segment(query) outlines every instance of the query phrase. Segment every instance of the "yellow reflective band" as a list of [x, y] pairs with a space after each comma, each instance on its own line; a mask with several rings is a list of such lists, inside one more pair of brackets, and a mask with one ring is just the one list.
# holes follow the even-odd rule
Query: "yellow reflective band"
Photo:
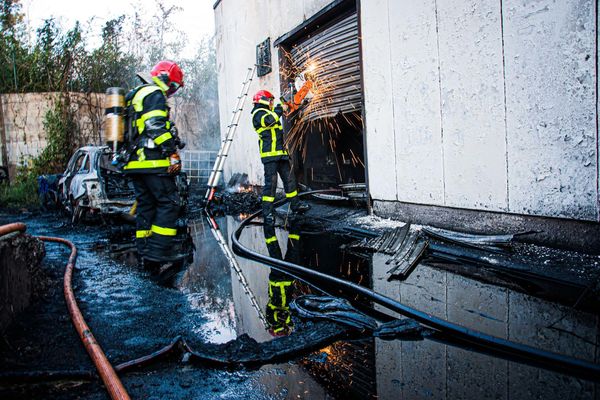
[[271, 281], [270, 279], [269, 284], [269, 294], [271, 298], [273, 295], [273, 287], [279, 287], [282, 303], [281, 307], [287, 307], [287, 303], [286, 292], [285, 288], [292, 285], [293, 281]]
[[277, 237], [275, 236], [268, 238], [265, 239], [266, 244], [271, 244], [269, 243], [275, 242], [277, 241]]
[[292, 285], [293, 281], [271, 281], [270, 279], [269, 283], [271, 286], [286, 287]]
[[144, 131], [145, 127], [145, 123], [148, 119], [156, 117], [164, 117], [166, 118], [168, 114], [165, 110], [153, 110], [144, 114], [139, 118], [136, 120], [136, 124], [139, 132], [140, 134]]
[[177, 230], [172, 228], [168, 228], [162, 227], [156, 225], [152, 225], [151, 230], [152, 228], [152, 232], [160, 235], [167, 236], [174, 236], [177, 234]]
[[172, 136], [170, 132], [167, 132], [159, 136], [153, 140], [156, 145], [159, 145], [170, 139], [172, 139]]
[[136, 153], [138, 157], [138, 161], [145, 161], [146, 157], [143, 148], [136, 150]]
[[289, 193], [286, 193], [286, 198], [291, 198], [297, 196], [297, 190], [294, 191]]
[[135, 95], [131, 102], [133, 105], [135, 111], [139, 112], [143, 110], [143, 101], [145, 97], [154, 92], [161, 89], [159, 87], [155, 86], [151, 85], [153, 86], [146, 86], [141, 88]]
[[150, 230], [137, 230], [136, 233], [136, 238], [146, 238], [152, 235], [152, 231]]
[[261, 125], [262, 127], [266, 127], [265, 121], [264, 121], [267, 116], [269, 116], [269, 114], [267, 111], [261, 118]]
[[284, 150], [276, 150], [278, 151], [270, 152], [261, 152], [261, 157], [263, 158], [273, 156], [284, 155], [288, 155], [288, 153]]
[[[265, 116], [264, 114], [261, 118], [261, 127], [257, 129], [254, 130], [259, 134], [266, 130], [271, 129], [283, 129], [281, 123], [279, 123], [279, 116], [275, 113], [269, 110], [262, 108], [258, 108], [260, 109], [256, 109], [252, 114], [253, 118], [255, 114], [260, 111], [265, 111]], [[267, 115], [272, 115], [276, 122], [276, 124], [269, 126], [265, 126], [264, 119]]]
[[262, 201], [265, 202], [273, 202], [275, 201], [275, 197], [268, 196], [264, 196], [263, 194], [262, 199]]
[[288, 239], [299, 240], [300, 240], [300, 235], [298, 234], [289, 234], [288, 237]]
[[132, 161], [128, 162], [126, 166], [123, 168], [124, 170], [141, 169], [149, 169], [154, 168], [169, 167], [170, 163], [168, 159], [163, 159], [159, 160], [154, 160], [136, 161]]
[[160, 90], [166, 93], [168, 91], [169, 87], [161, 80], [158, 77], [154, 76], [156, 77], [152, 77], [153, 82], [160, 88]]
[[282, 125], [279, 124], [268, 127], [263, 127], [256, 129], [256, 132], [259, 134], [267, 130], [274, 129], [282, 129]]
[[272, 153], [278, 150], [276, 148], [277, 142], [277, 138], [276, 129], [271, 129], [271, 153]]

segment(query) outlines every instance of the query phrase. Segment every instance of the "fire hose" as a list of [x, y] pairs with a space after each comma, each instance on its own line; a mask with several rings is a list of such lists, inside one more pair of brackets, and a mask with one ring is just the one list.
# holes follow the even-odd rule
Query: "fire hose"
[[[85, 321], [76, 301], [71, 284], [73, 271], [77, 256], [77, 249], [73, 243], [65, 239], [55, 237], [39, 236], [37, 238], [43, 241], [63, 244], [69, 247], [71, 251], [64, 275], [64, 282], [63, 286], [66, 304], [74, 326], [77, 331], [105, 386], [111, 398], [112, 399], [124, 400], [131, 399], [123, 385], [99, 344], [98, 344], [89, 327]], [[0, 235], [4, 235], [10, 233], [19, 231], [25, 233], [26, 225], [22, 223], [13, 223], [4, 226], [0, 226]]]
[[[295, 264], [261, 254], [242, 245], [239, 239], [244, 229], [254, 219], [263, 213], [261, 209], [243, 220], [238, 228], [232, 235], [232, 249], [236, 255], [270, 266], [285, 273], [290, 273], [304, 281], [315, 279], [335, 285], [354, 294], [359, 294], [389, 310], [396, 312], [450, 337], [451, 339], [475, 348], [484, 352], [489, 352], [504, 357], [510, 357], [525, 363], [543, 367], [570, 375], [575, 375], [600, 382], [600, 365], [583, 360], [547, 351], [523, 344], [496, 337], [459, 325], [405, 305], [393, 299], [360, 285]], [[300, 196], [333, 191], [329, 190], [304, 192]], [[275, 207], [285, 203], [288, 199], [283, 199], [275, 203]]]

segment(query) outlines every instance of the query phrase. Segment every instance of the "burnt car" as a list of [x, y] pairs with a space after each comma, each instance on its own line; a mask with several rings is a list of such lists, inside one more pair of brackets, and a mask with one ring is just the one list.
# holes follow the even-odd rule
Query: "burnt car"
[[78, 149], [70, 159], [66, 169], [58, 183], [58, 194], [63, 207], [71, 215], [73, 223], [94, 216], [105, 218], [129, 213], [135, 199], [133, 186], [119, 169], [111, 164], [112, 152], [108, 146], [86, 146]]
[[[120, 219], [129, 222], [133, 222], [133, 217], [130, 212], [135, 200], [133, 184], [117, 167], [112, 164], [113, 153], [108, 146], [86, 146], [78, 149], [73, 155], [69, 161], [66, 169], [58, 183], [58, 194], [61, 204], [71, 217], [74, 223], [95, 217], [99, 217], [106, 220]], [[189, 187], [186, 174], [182, 172], [175, 178], [181, 201], [181, 214], [185, 216], [189, 191]]]

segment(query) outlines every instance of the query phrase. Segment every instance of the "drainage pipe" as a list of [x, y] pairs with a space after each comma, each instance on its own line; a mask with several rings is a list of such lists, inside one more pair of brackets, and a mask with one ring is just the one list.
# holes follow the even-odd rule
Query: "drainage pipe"
[[[73, 323], [89, 355], [94, 363], [105, 386], [112, 400], [126, 400], [131, 399], [123, 385], [99, 344], [98, 344], [89, 327], [85, 321], [76, 301], [72, 288], [72, 276], [77, 254], [77, 250], [73, 243], [65, 239], [55, 237], [39, 236], [37, 238], [43, 241], [48, 242], [60, 243], [69, 247], [71, 251], [64, 275], [64, 281], [63, 286], [66, 303]], [[0, 235], [18, 231], [25, 232], [26, 226], [22, 223], [7, 224], [9, 225], [0, 226]]]
[[[232, 235], [232, 250], [239, 256], [265, 264], [285, 272], [291, 272], [300, 277], [316, 278], [336, 285], [353, 293], [359, 294], [391, 310], [413, 319], [424, 325], [481, 349], [486, 349], [505, 356], [510, 356], [527, 363], [547, 368], [570, 375], [576, 375], [589, 379], [600, 381], [600, 365], [586, 361], [536, 348], [496, 337], [471, 329], [461, 326], [407, 306], [395, 300], [360, 285], [295, 264], [267, 256], [245, 247], [240, 243], [239, 239], [244, 228], [255, 218], [261, 214], [263, 210], [259, 210], [241, 222], [240, 226]], [[304, 192], [300, 195], [306, 195], [321, 191]], [[277, 206], [284, 203], [286, 198], [276, 203]]]

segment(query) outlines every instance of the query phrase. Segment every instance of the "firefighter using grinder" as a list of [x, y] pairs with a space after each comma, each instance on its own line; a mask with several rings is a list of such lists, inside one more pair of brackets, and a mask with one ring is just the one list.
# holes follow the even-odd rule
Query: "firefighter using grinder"
[[262, 206], [265, 225], [264, 233], [267, 244], [276, 240], [274, 226], [275, 222], [274, 207], [278, 176], [279, 175], [283, 183], [286, 196], [290, 201], [290, 207], [293, 213], [300, 213], [308, 210], [309, 206], [299, 201], [295, 176], [290, 166], [289, 156], [284, 145], [282, 118], [284, 110], [282, 104], [278, 103], [274, 108], [274, 97], [272, 93], [266, 90], [259, 90], [253, 97], [252, 121], [254, 129], [258, 135], [260, 157], [264, 167], [264, 185], [262, 195]]

